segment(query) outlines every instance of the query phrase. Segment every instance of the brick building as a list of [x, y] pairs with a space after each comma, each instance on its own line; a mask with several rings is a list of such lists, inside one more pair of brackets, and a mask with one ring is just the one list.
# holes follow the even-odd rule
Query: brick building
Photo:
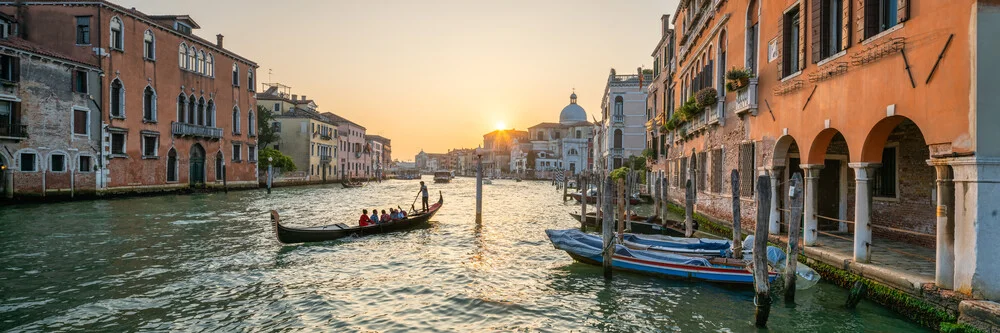
[[103, 74], [81, 79], [96, 83], [87, 87], [86, 93], [97, 102], [92, 105], [101, 116], [99, 130], [92, 134], [102, 137], [98, 165], [98, 193], [158, 191], [195, 187], [234, 186], [257, 186], [255, 101], [254, 96], [256, 64], [224, 48], [222, 34], [214, 44], [192, 34], [199, 26], [191, 17], [180, 15], [152, 16], [105, 1], [76, 2], [56, 1], [0, 3], [0, 11], [18, 21], [22, 37], [28, 41], [100, 69]]
[[[869, 264], [871, 252], [887, 241], [905, 242], [917, 247], [932, 247], [936, 253], [934, 284], [980, 298], [1000, 300], [1000, 263], [987, 257], [997, 251], [997, 195], [1000, 191], [1000, 149], [996, 145], [1000, 103], [993, 80], [1000, 68], [985, 60], [1000, 52], [998, 5], [993, 1], [847, 0], [775, 1], [743, 0], [717, 1], [683, 0], [673, 16], [673, 45], [666, 48], [667, 59], [654, 53], [654, 61], [660, 72], [652, 87], [672, 87], [647, 99], [651, 113], [663, 114], [647, 124], [648, 134], [666, 139], [657, 153], [666, 152], [666, 162], [655, 161], [670, 184], [673, 201], [682, 197], [684, 182], [690, 178], [698, 194], [697, 212], [731, 220], [729, 171], [739, 170], [742, 178], [736, 190], [742, 201], [742, 227], [751, 229], [756, 213], [754, 182], [757, 175], [768, 175], [771, 188], [770, 233], [779, 233], [790, 220], [786, 215], [789, 177], [797, 172], [804, 175], [804, 242], [807, 247], [819, 245], [818, 238], [837, 236], [853, 240], [853, 263]], [[750, 75], [728, 75], [734, 67]]]
[[92, 105], [86, 93], [87, 87], [96, 85], [99, 69], [69, 56], [58, 53], [19, 37], [17, 23], [12, 17], [0, 15], [0, 24], [10, 28], [0, 32], [0, 186], [0, 198], [55, 195], [70, 196], [94, 193], [99, 185], [95, 170], [100, 157], [100, 114]]

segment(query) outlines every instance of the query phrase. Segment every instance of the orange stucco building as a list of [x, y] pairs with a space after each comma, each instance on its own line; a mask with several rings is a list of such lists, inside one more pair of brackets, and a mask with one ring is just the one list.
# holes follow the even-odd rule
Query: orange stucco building
[[83, 85], [82, 92], [92, 100], [89, 107], [100, 113], [101, 133], [97, 171], [97, 193], [161, 191], [193, 187], [234, 186], [257, 187], [255, 98], [254, 94], [256, 63], [224, 48], [222, 34], [213, 43], [192, 34], [200, 26], [189, 17], [182, 15], [154, 16], [104, 1], [33, 1], [0, 3], [0, 12], [14, 18], [24, 39], [101, 69], [95, 84]]
[[[698, 195], [697, 211], [723, 219], [732, 219], [730, 171], [740, 170], [741, 223], [751, 230], [757, 214], [753, 178], [765, 174], [773, 193], [768, 215], [771, 234], [781, 233], [788, 222], [788, 183], [794, 173], [804, 176], [804, 245], [816, 246], [825, 234], [854, 240], [852, 264], [867, 265], [882, 241], [894, 241], [935, 250], [933, 284], [978, 298], [1000, 300], [1000, 262], [984, 257], [998, 250], [1000, 219], [995, 212], [1000, 210], [1000, 147], [992, 143], [1000, 136], [1000, 100], [990, 80], [1000, 67], [986, 60], [1000, 53], [1000, 1], [846, 0], [684, 0], [673, 16], [673, 46], [653, 54], [660, 73], [657, 78], [662, 97], [650, 97], [649, 143], [661, 142], [653, 168], [670, 186], [671, 201], [682, 201], [684, 183], [690, 177]], [[744, 68], [749, 78], [729, 71]], [[685, 115], [670, 123], [676, 113]], [[684, 106], [694, 96], [695, 105]], [[668, 103], [653, 102], [665, 97]]]

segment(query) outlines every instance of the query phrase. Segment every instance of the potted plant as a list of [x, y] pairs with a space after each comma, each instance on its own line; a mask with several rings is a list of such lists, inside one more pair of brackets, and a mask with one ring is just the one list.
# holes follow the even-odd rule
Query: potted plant
[[726, 85], [728, 91], [735, 91], [747, 86], [752, 75], [749, 69], [733, 67], [728, 71], [726, 73], [726, 78], [728, 81]]
[[714, 88], [709, 87], [698, 91], [695, 95], [697, 99], [697, 106], [701, 109], [708, 107], [713, 106], [718, 102], [718, 91]]

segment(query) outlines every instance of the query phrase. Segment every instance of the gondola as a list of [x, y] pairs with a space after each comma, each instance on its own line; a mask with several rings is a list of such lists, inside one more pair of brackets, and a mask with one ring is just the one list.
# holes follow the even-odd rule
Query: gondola
[[277, 238], [281, 243], [290, 244], [309, 242], [316, 242], [332, 240], [350, 236], [361, 236], [387, 233], [415, 228], [426, 224], [443, 205], [443, 194], [439, 193], [439, 201], [429, 207], [428, 212], [415, 213], [400, 221], [363, 227], [358, 226], [350, 227], [342, 223], [317, 227], [294, 228], [282, 225], [277, 211], [271, 210], [271, 218], [273, 229]]
[[[629, 199], [629, 205], [636, 205], [645, 204], [647, 203], [635, 197]], [[577, 203], [581, 202], [582, 195], [578, 192], [574, 193], [571, 193], [567, 195], [574, 199], [575, 199]], [[588, 195], [587, 200], [587, 204], [595, 204], [597, 201], [597, 197], [594, 195]], [[616, 198], [612, 198], [612, 203], [617, 203]]]
[[[630, 232], [637, 234], [644, 234], [663, 235], [679, 237], [684, 236], [683, 232], [673, 227], [675, 225], [682, 225], [680, 221], [669, 220], [664, 224], [646, 222], [648, 218], [634, 214], [631, 218]], [[580, 213], [569, 213], [572, 217], [588, 226], [600, 227], [602, 222], [598, 220], [596, 213], [588, 213], [586, 221], [582, 221]], [[614, 221], [618, 222], [617, 217]]]
[[364, 186], [364, 184], [359, 182], [358, 183], [348, 182], [344, 182], [340, 184], [342, 184], [343, 188], [359, 188]]

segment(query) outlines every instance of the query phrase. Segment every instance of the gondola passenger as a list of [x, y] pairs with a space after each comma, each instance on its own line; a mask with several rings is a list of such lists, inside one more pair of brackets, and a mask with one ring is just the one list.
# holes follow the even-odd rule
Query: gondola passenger
[[370, 219], [374, 224], [380, 224], [379, 215], [377, 209], [373, 209], [371, 214]]
[[365, 227], [370, 225], [373, 223], [368, 215], [368, 211], [365, 209], [363, 209], [363, 213], [360, 218], [359, 220], [359, 224], [361, 227]]
[[387, 214], [386, 210], [383, 209], [381, 212], [382, 212], [382, 215], [380, 217], [380, 221], [382, 221], [382, 223], [386, 223], [391, 222], [391, 218], [390, 218], [389, 214]]

